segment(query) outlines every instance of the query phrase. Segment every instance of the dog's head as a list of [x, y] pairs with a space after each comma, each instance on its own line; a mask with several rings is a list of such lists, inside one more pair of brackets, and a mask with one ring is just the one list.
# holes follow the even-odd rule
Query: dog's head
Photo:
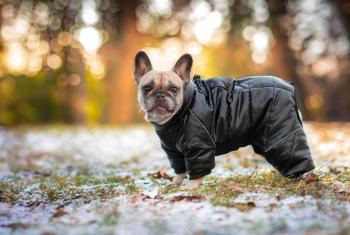
[[182, 55], [175, 64], [171, 71], [156, 71], [152, 69], [152, 65], [149, 58], [145, 52], [141, 51], [135, 55], [134, 76], [138, 89], [138, 101], [140, 106], [146, 115], [146, 120], [160, 125], [164, 124], [172, 118], [182, 106], [184, 97], [184, 90], [190, 79], [190, 74], [193, 61], [191, 55], [187, 54]]

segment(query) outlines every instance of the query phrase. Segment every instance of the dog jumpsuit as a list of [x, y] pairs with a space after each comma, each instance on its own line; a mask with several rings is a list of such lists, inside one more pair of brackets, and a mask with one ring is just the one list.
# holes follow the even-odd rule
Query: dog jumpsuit
[[161, 141], [161, 145], [166, 153], [172, 168], [178, 173], [188, 172], [190, 179], [195, 179], [210, 174], [215, 165], [215, 156], [224, 154], [244, 146], [251, 145], [256, 153], [261, 155], [284, 176], [296, 178], [304, 173], [314, 169], [314, 164], [310, 152], [297, 106], [294, 86], [276, 77], [268, 76], [249, 77], [240, 79], [222, 78], [215, 78], [203, 80], [197, 75], [186, 86], [184, 92], [184, 101], [182, 106], [172, 119], [163, 125], [153, 124]]

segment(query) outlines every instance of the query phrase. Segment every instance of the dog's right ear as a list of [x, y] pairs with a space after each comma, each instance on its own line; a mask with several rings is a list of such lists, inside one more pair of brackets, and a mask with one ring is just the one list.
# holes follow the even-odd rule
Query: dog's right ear
[[144, 51], [140, 51], [136, 54], [134, 64], [134, 71], [133, 75], [136, 82], [137, 83], [138, 83], [140, 78], [145, 74], [151, 70], [152, 70], [152, 65], [150, 60], [146, 53]]

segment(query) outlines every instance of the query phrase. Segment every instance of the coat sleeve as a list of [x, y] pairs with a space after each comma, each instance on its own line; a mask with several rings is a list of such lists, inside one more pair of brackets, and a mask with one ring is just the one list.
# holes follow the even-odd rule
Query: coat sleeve
[[185, 131], [183, 141], [185, 159], [185, 163], [189, 176], [189, 180], [194, 179], [202, 177], [211, 173], [211, 171], [215, 166], [215, 143], [211, 136], [210, 136], [209, 132], [202, 122], [198, 118], [193, 112], [189, 119], [190, 124]]
[[168, 147], [163, 143], [161, 143], [161, 146], [166, 153], [170, 164], [171, 166], [174, 170], [176, 174], [186, 173], [186, 168], [184, 156], [176, 151], [171, 149]]
[[185, 156], [185, 160], [186, 168], [188, 172], [190, 180], [198, 178], [203, 177], [210, 174], [212, 169], [215, 167], [215, 150], [213, 149], [195, 149], [197, 150], [192, 150], [187, 152]]

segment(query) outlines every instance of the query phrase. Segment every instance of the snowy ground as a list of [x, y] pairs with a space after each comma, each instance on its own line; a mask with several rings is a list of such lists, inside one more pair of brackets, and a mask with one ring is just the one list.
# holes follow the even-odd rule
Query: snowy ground
[[217, 158], [217, 165], [212, 175], [206, 178], [201, 189], [188, 192], [182, 191], [171, 185], [168, 177], [173, 175], [166, 158], [152, 129], [141, 126], [123, 129], [103, 128], [55, 127], [0, 129], [0, 234], [170, 234], [350, 234], [350, 124], [323, 124], [311, 123], [306, 125], [309, 142], [316, 163], [319, 180], [313, 179], [308, 181], [296, 182], [281, 178], [260, 156], [255, 155], [249, 147]]

